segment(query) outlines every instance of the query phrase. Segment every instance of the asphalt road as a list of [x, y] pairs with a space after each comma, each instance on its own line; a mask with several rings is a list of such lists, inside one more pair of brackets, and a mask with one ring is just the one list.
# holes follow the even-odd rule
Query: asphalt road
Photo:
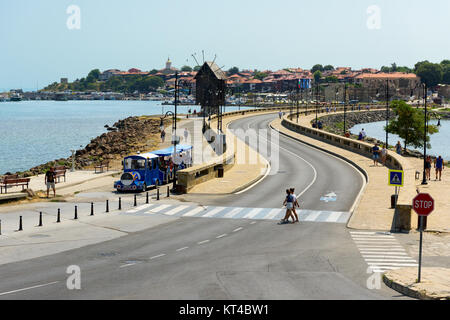
[[[344, 224], [302, 222], [298, 224], [278, 225], [272, 221], [257, 221], [233, 219], [181, 218], [154, 228], [135, 233], [131, 233], [121, 238], [82, 248], [40, 258], [0, 266], [0, 299], [388, 299], [400, 296], [382, 284], [380, 289], [372, 290], [367, 289], [366, 282], [371, 275], [367, 273], [367, 267]], [[282, 188], [295, 185], [297, 193], [308, 187], [301, 199], [304, 203], [303, 207], [307, 209], [349, 211], [362, 185], [361, 176], [356, 170], [339, 160], [280, 136], [280, 146], [291, 152], [280, 152], [281, 172], [268, 176], [253, 188], [241, 194], [218, 198], [214, 204], [225, 204], [229, 206], [257, 206], [280, 207], [283, 195]], [[71, 265], [78, 265], [81, 271], [81, 290], [68, 290], [66, 268]], [[270, 119], [270, 115], [237, 121], [233, 126], [256, 126], [265, 127]], [[337, 202], [320, 202], [320, 196], [329, 191], [336, 192]], [[292, 154], [300, 154], [304, 162]], [[151, 219], [159, 219], [154, 214]]]

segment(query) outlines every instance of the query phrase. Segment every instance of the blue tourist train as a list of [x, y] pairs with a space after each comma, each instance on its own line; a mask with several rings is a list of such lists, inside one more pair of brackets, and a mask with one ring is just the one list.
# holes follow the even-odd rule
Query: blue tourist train
[[128, 156], [123, 159], [123, 172], [119, 181], [114, 182], [114, 187], [118, 192], [133, 191], [145, 191], [150, 187], [166, 184], [172, 182], [174, 178], [175, 165], [178, 171], [190, 166], [192, 162], [192, 146], [188, 145], [177, 145], [175, 154], [173, 145], [168, 148], [154, 151], [147, 153]]

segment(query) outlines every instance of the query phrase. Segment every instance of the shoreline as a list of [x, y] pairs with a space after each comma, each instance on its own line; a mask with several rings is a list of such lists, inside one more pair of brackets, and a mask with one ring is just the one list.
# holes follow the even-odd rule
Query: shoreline
[[[128, 117], [117, 121], [111, 126], [105, 125], [106, 132], [92, 139], [84, 148], [76, 150], [75, 155], [75, 169], [82, 170], [92, 168], [99, 163], [103, 161], [108, 161], [110, 166], [113, 167], [120, 163], [122, 157], [130, 153], [153, 148], [158, 146], [160, 138], [159, 134], [160, 116], [154, 115], [141, 115]], [[29, 177], [44, 173], [52, 166], [57, 166], [64, 165], [68, 171], [72, 166], [72, 156], [56, 159], [47, 162], [22, 171], [0, 173], [0, 176], [11, 174], [17, 174], [21, 177]], [[164, 119], [164, 126], [167, 127], [171, 125], [172, 119]]]

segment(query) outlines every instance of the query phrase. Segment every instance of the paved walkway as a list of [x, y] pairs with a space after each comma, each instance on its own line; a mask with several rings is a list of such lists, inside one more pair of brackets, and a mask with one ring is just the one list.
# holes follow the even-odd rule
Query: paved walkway
[[388, 286], [401, 293], [415, 298], [428, 300], [431, 299], [437, 300], [438, 299], [450, 300], [450, 268], [422, 268], [421, 273], [421, 282], [417, 284], [418, 272], [418, 267], [412, 268], [403, 268], [396, 270], [392, 270], [385, 273], [383, 279]]

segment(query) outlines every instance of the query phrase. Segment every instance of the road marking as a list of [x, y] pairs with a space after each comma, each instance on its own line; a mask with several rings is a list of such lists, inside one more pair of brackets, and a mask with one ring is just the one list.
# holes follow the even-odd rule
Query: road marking
[[167, 254], [161, 254], [159, 255], [155, 255], [157, 256], [150, 257], [150, 261], [151, 260], [161, 257], [165, 256]]
[[320, 214], [321, 213], [319, 210], [318, 212], [314, 212], [308, 215], [308, 217], [304, 220], [307, 221], [315, 221]]
[[389, 259], [383, 258], [377, 258], [375, 259], [365, 259], [365, 261], [370, 262], [413, 262], [415, 263], [416, 261], [410, 258], [409, 259], [405, 259], [393, 258]]
[[148, 213], [157, 213], [169, 207], [170, 207], [170, 205], [164, 204], [150, 210], [149, 211]]
[[211, 240], [206, 240], [196, 243], [199, 245], [204, 244], [209, 242]]
[[250, 225], [256, 224], [256, 221], [252, 221], [251, 223], [250, 221]]
[[176, 250], [178, 252], [188, 249], [190, 247], [183, 247]]
[[187, 217], [192, 216], [200, 212], [206, 210], [202, 207], [198, 207], [196, 208], [195, 208], [182, 215], [183, 217]]
[[135, 209], [129, 210], [125, 213], [134, 213], [148, 208], [154, 206], [154, 204], [146, 204], [135, 208]]
[[190, 206], [185, 205], [181, 205], [172, 209], [167, 212], [166, 212], [163, 214], [170, 215], [174, 215], [179, 212], [180, 212], [185, 209], [189, 207]]
[[216, 237], [216, 239], [219, 239], [224, 237], [228, 235], [227, 234], [223, 234], [221, 235]]
[[33, 289], [47, 286], [55, 284], [59, 282], [60, 281], [53, 281], [55, 282], [45, 283], [47, 284], [38, 285], [34, 286], [11, 291], [0, 293], [0, 296], [6, 295], [19, 292]]
[[233, 230], [233, 234], [235, 232], [237, 232], [243, 229], [243, 227], [238, 227], [237, 229]]
[[270, 219], [270, 220], [274, 218], [276, 216], [281, 212], [284, 210], [282, 209], [272, 209], [269, 213], [262, 218], [262, 219], [266, 220], [264, 219]]
[[228, 207], [217, 207], [213, 209], [201, 216], [204, 217], [211, 217], [222, 211]]
[[242, 218], [247, 219], [252, 219], [254, 217], [264, 209], [262, 208], [254, 208]]
[[402, 267], [400, 266], [407, 267], [414, 267], [419, 265], [417, 263], [413, 264], [403, 263], [375, 263], [369, 262], [368, 265], [371, 266], [373, 265], [378, 266], [397, 266]]
[[223, 218], [231, 218], [233, 217], [243, 210], [245, 208], [235, 208], [228, 213], [223, 216]]
[[130, 264], [126, 264], [119, 267], [119, 268], [123, 268], [135, 265], [137, 263], [128, 263]]
[[341, 213], [339, 212], [335, 212], [331, 213], [329, 217], [326, 220], [326, 222], [337, 222], [337, 221], [341, 215]]

